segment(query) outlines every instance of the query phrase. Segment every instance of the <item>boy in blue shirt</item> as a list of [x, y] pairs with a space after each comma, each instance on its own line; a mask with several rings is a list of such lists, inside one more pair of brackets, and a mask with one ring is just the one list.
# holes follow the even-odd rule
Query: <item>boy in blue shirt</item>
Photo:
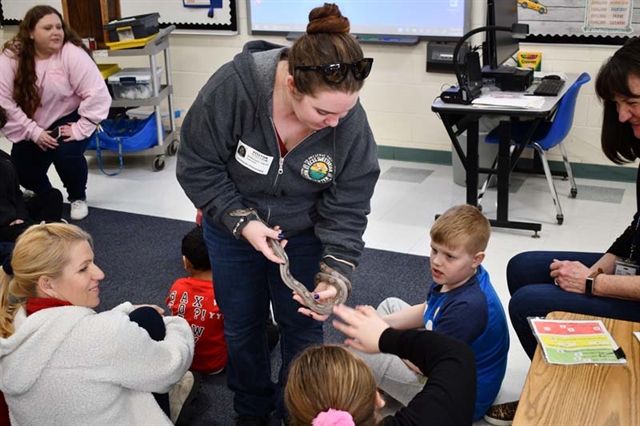
[[[431, 230], [431, 248], [430, 263], [433, 279], [426, 302], [412, 306], [397, 298], [389, 298], [382, 302], [377, 311], [391, 327], [398, 329], [424, 328], [442, 333], [466, 342], [474, 351], [477, 370], [477, 396], [473, 421], [480, 420], [496, 398], [506, 371], [509, 337], [508, 326], [503, 307], [491, 283], [488, 272], [481, 266], [490, 235], [490, 223], [475, 206], [461, 205], [450, 209], [437, 219]], [[360, 354], [373, 370], [379, 388], [405, 406], [421, 390], [428, 378], [410, 362], [388, 354]]]

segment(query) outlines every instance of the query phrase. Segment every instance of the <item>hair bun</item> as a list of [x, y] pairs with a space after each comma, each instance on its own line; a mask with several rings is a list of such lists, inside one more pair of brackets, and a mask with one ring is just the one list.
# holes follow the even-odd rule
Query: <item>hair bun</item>
[[348, 19], [342, 15], [338, 6], [332, 3], [325, 3], [323, 6], [315, 8], [309, 13], [309, 23], [307, 26], [307, 34], [330, 33], [349, 33], [350, 29], [350, 23]]

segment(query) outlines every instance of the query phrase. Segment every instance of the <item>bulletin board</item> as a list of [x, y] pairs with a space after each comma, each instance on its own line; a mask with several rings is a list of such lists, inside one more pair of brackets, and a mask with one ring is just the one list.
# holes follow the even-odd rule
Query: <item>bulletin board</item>
[[120, 0], [121, 13], [123, 17], [156, 12], [160, 14], [160, 23], [164, 26], [175, 25], [177, 29], [212, 30], [218, 30], [234, 32], [238, 32], [235, 0]]
[[525, 23], [529, 25], [529, 35], [525, 41], [591, 44], [622, 44], [627, 38], [640, 35], [640, 7], [634, 6], [634, 0], [517, 0], [519, 9], [518, 14], [520, 23]]
[[[138, 15], [157, 12], [161, 15], [159, 21], [162, 26], [175, 25], [177, 29], [200, 30], [212, 30], [236, 33], [238, 32], [235, 0], [120, 0], [121, 17]], [[47, 4], [62, 12], [62, 0], [0, 0], [0, 24], [17, 24], [31, 7], [43, 4]]]

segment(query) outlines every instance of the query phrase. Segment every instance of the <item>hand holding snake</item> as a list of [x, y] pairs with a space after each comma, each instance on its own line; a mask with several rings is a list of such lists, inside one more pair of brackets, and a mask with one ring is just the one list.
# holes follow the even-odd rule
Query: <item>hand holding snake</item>
[[289, 269], [289, 260], [284, 248], [285, 240], [283, 246], [278, 238], [279, 227], [272, 229], [260, 218], [255, 210], [251, 209], [233, 210], [229, 215], [243, 218], [249, 221], [242, 230], [241, 235], [257, 250], [262, 252], [268, 259], [280, 264], [280, 274], [283, 281], [295, 294], [294, 299], [307, 306], [309, 310], [302, 308], [298, 311], [319, 320], [325, 320], [332, 311], [333, 306], [343, 304], [349, 296], [351, 289], [351, 285], [348, 279], [321, 261], [320, 266], [320, 272], [315, 276], [316, 293], [317, 299], [308, 291], [306, 287], [292, 276]]

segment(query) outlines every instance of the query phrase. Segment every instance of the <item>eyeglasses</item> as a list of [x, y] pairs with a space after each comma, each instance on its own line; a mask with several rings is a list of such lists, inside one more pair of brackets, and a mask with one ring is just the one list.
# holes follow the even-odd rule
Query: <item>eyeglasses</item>
[[299, 66], [295, 67], [295, 70], [306, 71], [322, 71], [324, 79], [328, 84], [339, 84], [345, 79], [350, 69], [356, 81], [361, 81], [368, 77], [371, 71], [373, 62], [373, 58], [364, 58], [352, 63], [336, 63], [317, 66]]

